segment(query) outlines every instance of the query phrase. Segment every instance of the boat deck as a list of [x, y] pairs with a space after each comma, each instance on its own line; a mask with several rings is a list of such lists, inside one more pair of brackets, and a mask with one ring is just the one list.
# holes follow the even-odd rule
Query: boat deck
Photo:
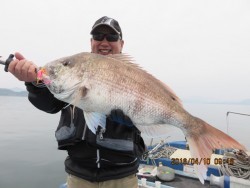
[[[212, 188], [217, 186], [211, 186], [209, 182], [207, 181], [205, 181], [204, 185], [197, 179], [186, 177], [178, 175], [175, 175], [175, 179], [173, 181], [165, 182], [161, 181], [163, 186], [164, 185], [171, 187], [181, 188], [185, 187], [199, 188], [208, 187]], [[157, 177], [155, 178], [148, 178], [147, 176], [147, 181], [151, 182], [160, 181]], [[141, 178], [140, 176], [139, 179]]]

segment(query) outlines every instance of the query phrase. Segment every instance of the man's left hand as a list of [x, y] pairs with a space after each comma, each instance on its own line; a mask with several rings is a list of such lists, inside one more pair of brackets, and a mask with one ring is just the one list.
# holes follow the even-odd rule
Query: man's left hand
[[112, 110], [110, 115], [110, 119], [115, 122], [120, 123], [118, 124], [124, 125], [131, 128], [135, 126], [134, 125], [130, 118], [124, 114], [122, 110], [118, 109], [114, 110]]

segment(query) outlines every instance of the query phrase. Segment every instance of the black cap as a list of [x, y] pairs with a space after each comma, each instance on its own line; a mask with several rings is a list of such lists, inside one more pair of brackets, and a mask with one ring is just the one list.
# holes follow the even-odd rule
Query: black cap
[[104, 16], [102, 17], [95, 22], [90, 33], [91, 34], [92, 34], [98, 29], [96, 28], [100, 28], [100, 26], [107, 26], [113, 30], [115, 30], [113, 31], [120, 35], [121, 39], [122, 37], [122, 32], [120, 27], [118, 21], [115, 20], [115, 19], [107, 17], [108, 16]]

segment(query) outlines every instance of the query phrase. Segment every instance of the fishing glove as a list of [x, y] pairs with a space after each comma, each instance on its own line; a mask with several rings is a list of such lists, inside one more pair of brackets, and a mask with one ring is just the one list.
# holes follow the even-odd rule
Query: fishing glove
[[118, 109], [114, 110], [112, 110], [110, 115], [110, 119], [113, 121], [122, 125], [124, 125], [131, 128], [134, 127], [133, 123], [129, 117], [124, 114], [122, 110]]

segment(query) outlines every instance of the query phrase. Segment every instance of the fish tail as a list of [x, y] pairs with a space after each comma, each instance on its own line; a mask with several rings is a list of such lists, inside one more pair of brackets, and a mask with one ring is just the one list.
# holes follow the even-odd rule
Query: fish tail
[[196, 118], [197, 125], [195, 127], [199, 127], [200, 129], [198, 132], [196, 128], [195, 130], [187, 131], [186, 138], [188, 142], [192, 158], [197, 159], [197, 163], [194, 164], [194, 169], [200, 181], [204, 184], [204, 181], [207, 177], [207, 166], [205, 162], [206, 160], [211, 158], [211, 155], [214, 149], [221, 149], [232, 148], [237, 149], [246, 150], [246, 148], [231, 137], [223, 132], [215, 128], [198, 118]]

